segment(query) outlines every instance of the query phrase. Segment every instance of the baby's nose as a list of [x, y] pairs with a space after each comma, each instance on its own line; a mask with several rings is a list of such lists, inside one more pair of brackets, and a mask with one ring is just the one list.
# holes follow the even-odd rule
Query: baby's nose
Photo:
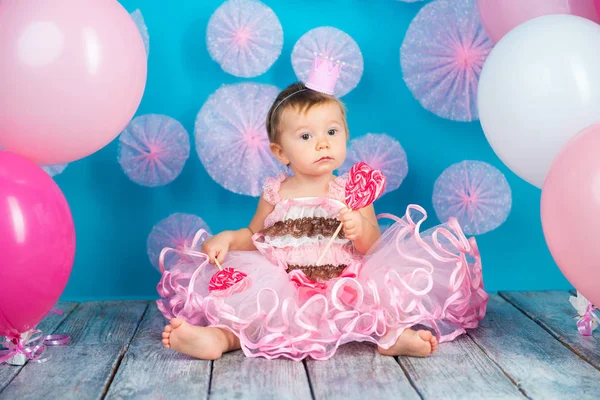
[[329, 143], [326, 139], [322, 139], [317, 142], [317, 149], [322, 149], [329, 148]]

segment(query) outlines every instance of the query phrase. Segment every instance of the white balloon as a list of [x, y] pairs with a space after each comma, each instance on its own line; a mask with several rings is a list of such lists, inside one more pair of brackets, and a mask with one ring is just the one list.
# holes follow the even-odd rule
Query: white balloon
[[496, 45], [488, 56], [481, 73], [478, 88], [478, 109], [483, 130], [488, 141], [500, 159], [516, 174], [529, 183], [541, 188], [553, 159], [567, 141], [584, 128], [600, 120], [600, 25], [581, 17], [570, 15], [547, 15], [530, 20], [518, 26], [506, 34]]

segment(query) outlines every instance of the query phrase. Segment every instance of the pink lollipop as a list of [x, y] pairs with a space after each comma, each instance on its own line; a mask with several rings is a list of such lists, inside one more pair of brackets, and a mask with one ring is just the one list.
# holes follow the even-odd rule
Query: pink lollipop
[[[217, 273], [212, 276], [209, 282], [209, 291], [213, 293], [217, 292], [217, 293], [222, 295], [242, 291], [247, 286], [248, 280], [244, 278], [248, 275], [238, 270], [231, 268], [223, 268], [215, 258], [215, 262], [219, 270]], [[239, 285], [236, 285], [240, 282], [244, 282]]]
[[[384, 175], [381, 171], [372, 169], [366, 162], [358, 162], [352, 166], [349, 172], [349, 176], [345, 188], [345, 201], [349, 209], [356, 210], [366, 207], [375, 201], [385, 191], [386, 179]], [[341, 222], [334, 234], [324, 249], [316, 264], [318, 266], [329, 248], [339, 233], [343, 225]]]
[[381, 171], [372, 169], [366, 162], [358, 162], [350, 170], [345, 189], [345, 201], [349, 208], [353, 210], [357, 210], [366, 207], [376, 200], [384, 191], [386, 183], [385, 177]]

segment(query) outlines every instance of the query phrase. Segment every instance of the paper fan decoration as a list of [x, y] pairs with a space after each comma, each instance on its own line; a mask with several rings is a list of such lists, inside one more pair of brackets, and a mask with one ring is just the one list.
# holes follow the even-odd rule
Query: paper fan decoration
[[68, 165], [69, 164], [54, 164], [56, 165], [42, 166], [42, 169], [48, 173], [51, 177], [53, 177], [60, 174], [65, 170]]
[[190, 150], [190, 143], [189, 134], [179, 122], [167, 116], [155, 114], [149, 114], [135, 117], [121, 134], [119, 138], [118, 161], [126, 175], [133, 181], [143, 186], [155, 187], [164, 185], [174, 180], [181, 172], [189, 156]]
[[408, 172], [407, 156], [404, 150], [398, 141], [384, 133], [369, 133], [351, 141], [344, 164], [340, 167], [339, 172], [341, 174], [347, 173], [354, 164], [362, 161], [367, 163], [374, 169], [380, 170], [386, 177], [387, 183], [384, 194], [398, 189], [406, 176]]
[[[60, 174], [61, 173], [65, 170], [68, 165], [68, 163], [64, 163], [66, 164], [58, 164], [46, 166], [41, 166], [41, 167], [49, 176], [53, 177]], [[4, 150], [0, 145], [0, 151]]]
[[147, 27], [144, 20], [143, 16], [140, 10], [136, 9], [135, 11], [130, 14], [135, 23], [139, 30], [143, 40], [147, 56], [149, 53], [149, 37]]
[[269, 109], [279, 92], [277, 87], [265, 84], [240, 83], [231, 85], [224, 85], [209, 97], [198, 114], [195, 127], [196, 148], [199, 158], [210, 176], [226, 189], [238, 194], [250, 195], [255, 197], [261, 195], [264, 182], [267, 177], [276, 176], [286, 168], [276, 160], [269, 149], [269, 142], [265, 126], [266, 116]]
[[320, 54], [331, 58], [335, 61], [340, 61], [342, 65], [341, 71], [334, 90], [335, 97], [341, 97], [347, 94], [357, 86], [362, 76], [364, 67], [363, 57], [359, 47], [355, 41], [348, 35], [344, 32], [336, 28], [330, 27], [319, 27], [309, 31], [300, 38], [296, 43], [293, 49], [291, 57], [293, 68], [298, 79], [304, 82], [308, 79], [310, 71], [314, 64], [315, 54]]
[[224, 71], [238, 77], [254, 77], [262, 74], [268, 70], [281, 54], [283, 43], [283, 29], [273, 10], [260, 1], [252, 0], [229, 0], [222, 4], [212, 15], [208, 23], [206, 38], [208, 50], [211, 58], [219, 64]]
[[400, 61], [405, 82], [415, 98], [421, 103], [424, 108], [443, 118], [459, 121], [471, 121], [479, 118], [477, 108], [477, 87], [482, 67], [493, 46], [487, 37], [480, 22], [475, 0], [437, 0], [424, 6], [410, 24], [400, 51]]
[[[163, 248], [167, 247], [177, 249], [182, 249], [190, 246], [196, 234], [200, 229], [204, 229], [209, 234], [211, 234], [209, 227], [201, 218], [193, 214], [181, 213], [174, 213], [158, 222], [151, 231], [147, 239], [147, 251], [150, 261], [155, 268], [160, 271], [159, 266], [159, 257]], [[165, 265], [171, 265], [172, 261], [179, 256], [173, 252], [167, 252], [165, 255]]]
[[483, 234], [499, 227], [507, 218], [510, 212], [512, 204], [511, 190], [505, 176], [496, 168], [484, 162], [478, 161], [463, 161], [449, 167], [439, 176], [434, 185], [433, 198], [433, 206], [440, 221], [445, 222], [451, 217], [457, 218], [460, 223], [465, 234], [472, 235]]

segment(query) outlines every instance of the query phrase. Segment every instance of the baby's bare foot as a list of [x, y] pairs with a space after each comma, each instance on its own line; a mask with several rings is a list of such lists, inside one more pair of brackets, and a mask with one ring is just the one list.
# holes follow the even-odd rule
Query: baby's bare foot
[[438, 347], [438, 342], [435, 336], [430, 331], [424, 330], [415, 331], [411, 329], [406, 329], [397, 340], [395, 344], [388, 349], [385, 349], [378, 347], [379, 352], [384, 355], [397, 356], [402, 356], [425, 357], [436, 352]]
[[164, 347], [173, 349], [196, 358], [208, 360], [214, 360], [220, 358], [224, 352], [236, 349], [239, 349], [239, 340], [231, 333], [218, 328], [210, 327], [201, 327], [192, 325], [178, 318], [175, 318], [171, 320], [169, 325], [165, 326], [162, 336], [162, 342]]

